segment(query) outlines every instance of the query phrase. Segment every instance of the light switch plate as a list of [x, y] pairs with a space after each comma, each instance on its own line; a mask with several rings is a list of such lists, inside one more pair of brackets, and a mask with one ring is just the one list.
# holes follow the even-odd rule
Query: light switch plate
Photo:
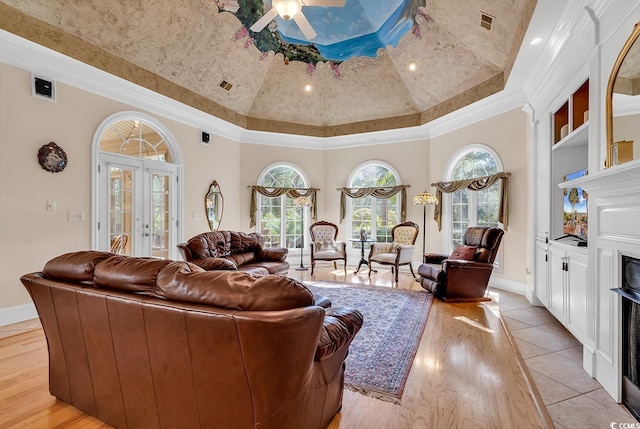
[[85, 221], [85, 212], [81, 211], [69, 211], [68, 214], [68, 220], [71, 221]]

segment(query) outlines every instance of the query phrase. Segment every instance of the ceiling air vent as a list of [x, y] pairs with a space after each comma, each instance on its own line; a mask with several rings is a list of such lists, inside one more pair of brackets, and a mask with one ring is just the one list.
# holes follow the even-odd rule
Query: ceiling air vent
[[492, 16], [485, 13], [481, 12], [481, 15], [480, 26], [485, 29], [491, 31], [493, 27], [495, 18]]
[[225, 80], [222, 80], [219, 84], [219, 86], [227, 91], [231, 91], [230, 90], [233, 86], [232, 84]]

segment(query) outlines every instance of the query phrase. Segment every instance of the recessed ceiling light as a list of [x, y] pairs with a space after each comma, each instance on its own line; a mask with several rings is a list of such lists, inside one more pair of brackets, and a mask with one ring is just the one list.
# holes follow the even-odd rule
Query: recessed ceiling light
[[410, 71], [414, 71], [417, 70], [418, 66], [418, 64], [414, 61], [410, 61], [407, 66]]
[[306, 84], [304, 88], [305, 91], [307, 92], [311, 92], [313, 88], [311, 84]]
[[542, 42], [543, 39], [539, 37], [533, 38], [530, 42], [531, 45], [536, 45]]

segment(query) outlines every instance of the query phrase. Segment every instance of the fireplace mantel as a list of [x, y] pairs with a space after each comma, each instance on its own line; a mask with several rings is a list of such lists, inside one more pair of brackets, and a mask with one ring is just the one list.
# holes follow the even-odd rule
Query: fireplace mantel
[[602, 195], [611, 196], [627, 194], [631, 192], [636, 192], [640, 193], [640, 159], [639, 159], [590, 174], [584, 176], [577, 179], [559, 184], [559, 188], [565, 188], [579, 186], [586, 190], [590, 196], [600, 196]]

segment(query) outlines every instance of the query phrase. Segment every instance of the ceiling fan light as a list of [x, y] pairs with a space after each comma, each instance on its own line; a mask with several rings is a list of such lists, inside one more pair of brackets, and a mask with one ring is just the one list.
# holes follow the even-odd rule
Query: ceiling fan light
[[301, 11], [301, 3], [297, 0], [273, 0], [272, 5], [276, 10], [281, 17], [286, 20], [292, 19], [295, 15]]

